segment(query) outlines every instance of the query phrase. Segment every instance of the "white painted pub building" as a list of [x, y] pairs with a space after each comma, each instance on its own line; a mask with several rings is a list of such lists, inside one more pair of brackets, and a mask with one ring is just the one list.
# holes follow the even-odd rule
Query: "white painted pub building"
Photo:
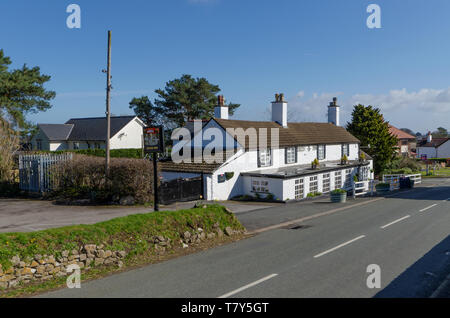
[[[185, 140], [178, 137], [174, 139], [174, 151], [182, 147], [200, 148], [204, 152], [214, 144], [211, 131], [220, 132], [224, 138], [223, 143], [227, 145], [223, 162], [210, 162], [206, 155], [194, 161], [177, 163], [172, 161], [162, 163], [162, 175], [164, 180], [202, 176], [203, 180], [205, 200], [225, 200], [244, 195], [265, 197], [270, 194], [276, 199], [284, 201], [305, 199], [310, 193], [327, 193], [335, 189], [352, 189], [355, 175], [359, 181], [373, 180], [373, 160], [368, 156], [362, 161], [359, 141], [344, 128], [340, 126], [339, 107], [335, 97], [328, 107], [328, 123], [288, 123], [287, 110], [288, 104], [282, 95], [276, 94], [276, 101], [272, 103], [272, 121], [248, 121], [228, 119], [228, 109], [224, 103], [223, 97], [219, 95], [219, 101], [215, 111], [215, 117], [206, 122], [199, 122], [200, 130], [190, 131], [192, 140]], [[229, 132], [233, 131], [254, 129], [260, 135], [267, 134], [267, 146], [263, 147], [247, 138], [240, 139]], [[320, 164], [313, 170], [312, 163], [316, 158]], [[199, 134], [202, 140], [200, 144], [195, 141]], [[346, 163], [341, 161], [344, 155], [349, 159]], [[278, 131], [278, 136], [270, 134], [272, 130]]]

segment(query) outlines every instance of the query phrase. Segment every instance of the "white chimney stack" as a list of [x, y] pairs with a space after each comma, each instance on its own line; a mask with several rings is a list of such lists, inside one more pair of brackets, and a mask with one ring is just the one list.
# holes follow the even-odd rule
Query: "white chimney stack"
[[432, 133], [430, 132], [428, 132], [427, 139], [427, 143], [431, 143], [432, 141]]
[[340, 106], [337, 105], [337, 98], [335, 97], [334, 96], [333, 100], [328, 107], [328, 122], [337, 126], [340, 126]]
[[285, 128], [288, 126], [287, 119], [287, 103], [284, 99], [284, 94], [276, 94], [275, 96], [275, 100], [272, 104], [272, 121], [276, 122]]
[[223, 95], [219, 95], [218, 98], [218, 103], [214, 110], [214, 117], [220, 119], [228, 119], [228, 106], [225, 105], [225, 103]]

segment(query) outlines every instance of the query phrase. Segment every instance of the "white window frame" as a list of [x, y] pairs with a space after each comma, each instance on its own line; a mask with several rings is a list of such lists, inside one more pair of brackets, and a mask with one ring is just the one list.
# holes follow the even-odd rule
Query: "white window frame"
[[[309, 193], [313, 193], [314, 194], [318, 193], [318, 175], [309, 177]], [[314, 191], [311, 190], [314, 189]]]
[[296, 179], [295, 182], [295, 199], [297, 200], [301, 199], [304, 199], [304, 179]]
[[258, 157], [259, 167], [268, 167], [272, 165], [272, 152], [270, 148], [266, 148], [268, 149], [262, 149], [258, 150]]
[[348, 159], [350, 155], [350, 144], [342, 144], [341, 152], [342, 154], [342, 158], [345, 154], [346, 155]]
[[286, 155], [285, 159], [286, 157], [285, 163], [288, 164], [292, 164], [297, 162], [297, 148], [295, 147], [288, 147], [286, 148], [285, 149]]
[[266, 193], [266, 194], [270, 193], [269, 188], [269, 181], [267, 180], [257, 178], [253, 178], [255, 179], [252, 179], [252, 191], [250, 192], [257, 193]]
[[325, 173], [327, 174], [323, 174], [322, 179], [322, 191], [323, 193], [327, 193], [331, 191], [331, 174], [329, 173]]
[[325, 160], [326, 158], [326, 145], [317, 145], [317, 156], [318, 160]]
[[73, 150], [79, 150], [80, 148], [80, 143], [78, 142], [74, 142], [73, 145]]
[[334, 175], [335, 179], [335, 189], [338, 189], [342, 188], [342, 171], [336, 171]]

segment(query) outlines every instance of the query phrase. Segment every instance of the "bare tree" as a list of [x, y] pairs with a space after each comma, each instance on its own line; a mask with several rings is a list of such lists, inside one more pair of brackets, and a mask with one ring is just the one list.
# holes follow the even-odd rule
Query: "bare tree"
[[7, 121], [0, 117], [0, 181], [12, 181], [12, 171], [14, 167], [14, 157], [15, 153], [19, 150], [20, 144], [19, 135], [11, 126]]

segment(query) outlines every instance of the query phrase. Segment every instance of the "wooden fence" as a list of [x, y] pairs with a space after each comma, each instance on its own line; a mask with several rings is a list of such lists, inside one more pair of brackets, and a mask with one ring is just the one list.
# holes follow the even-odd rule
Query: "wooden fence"
[[65, 154], [61, 154], [55, 155], [51, 154], [35, 155], [19, 155], [19, 179], [20, 189], [25, 191], [41, 193], [52, 191], [57, 183], [58, 172], [55, 168], [55, 164], [64, 162], [73, 158], [73, 153], [67, 153]]

